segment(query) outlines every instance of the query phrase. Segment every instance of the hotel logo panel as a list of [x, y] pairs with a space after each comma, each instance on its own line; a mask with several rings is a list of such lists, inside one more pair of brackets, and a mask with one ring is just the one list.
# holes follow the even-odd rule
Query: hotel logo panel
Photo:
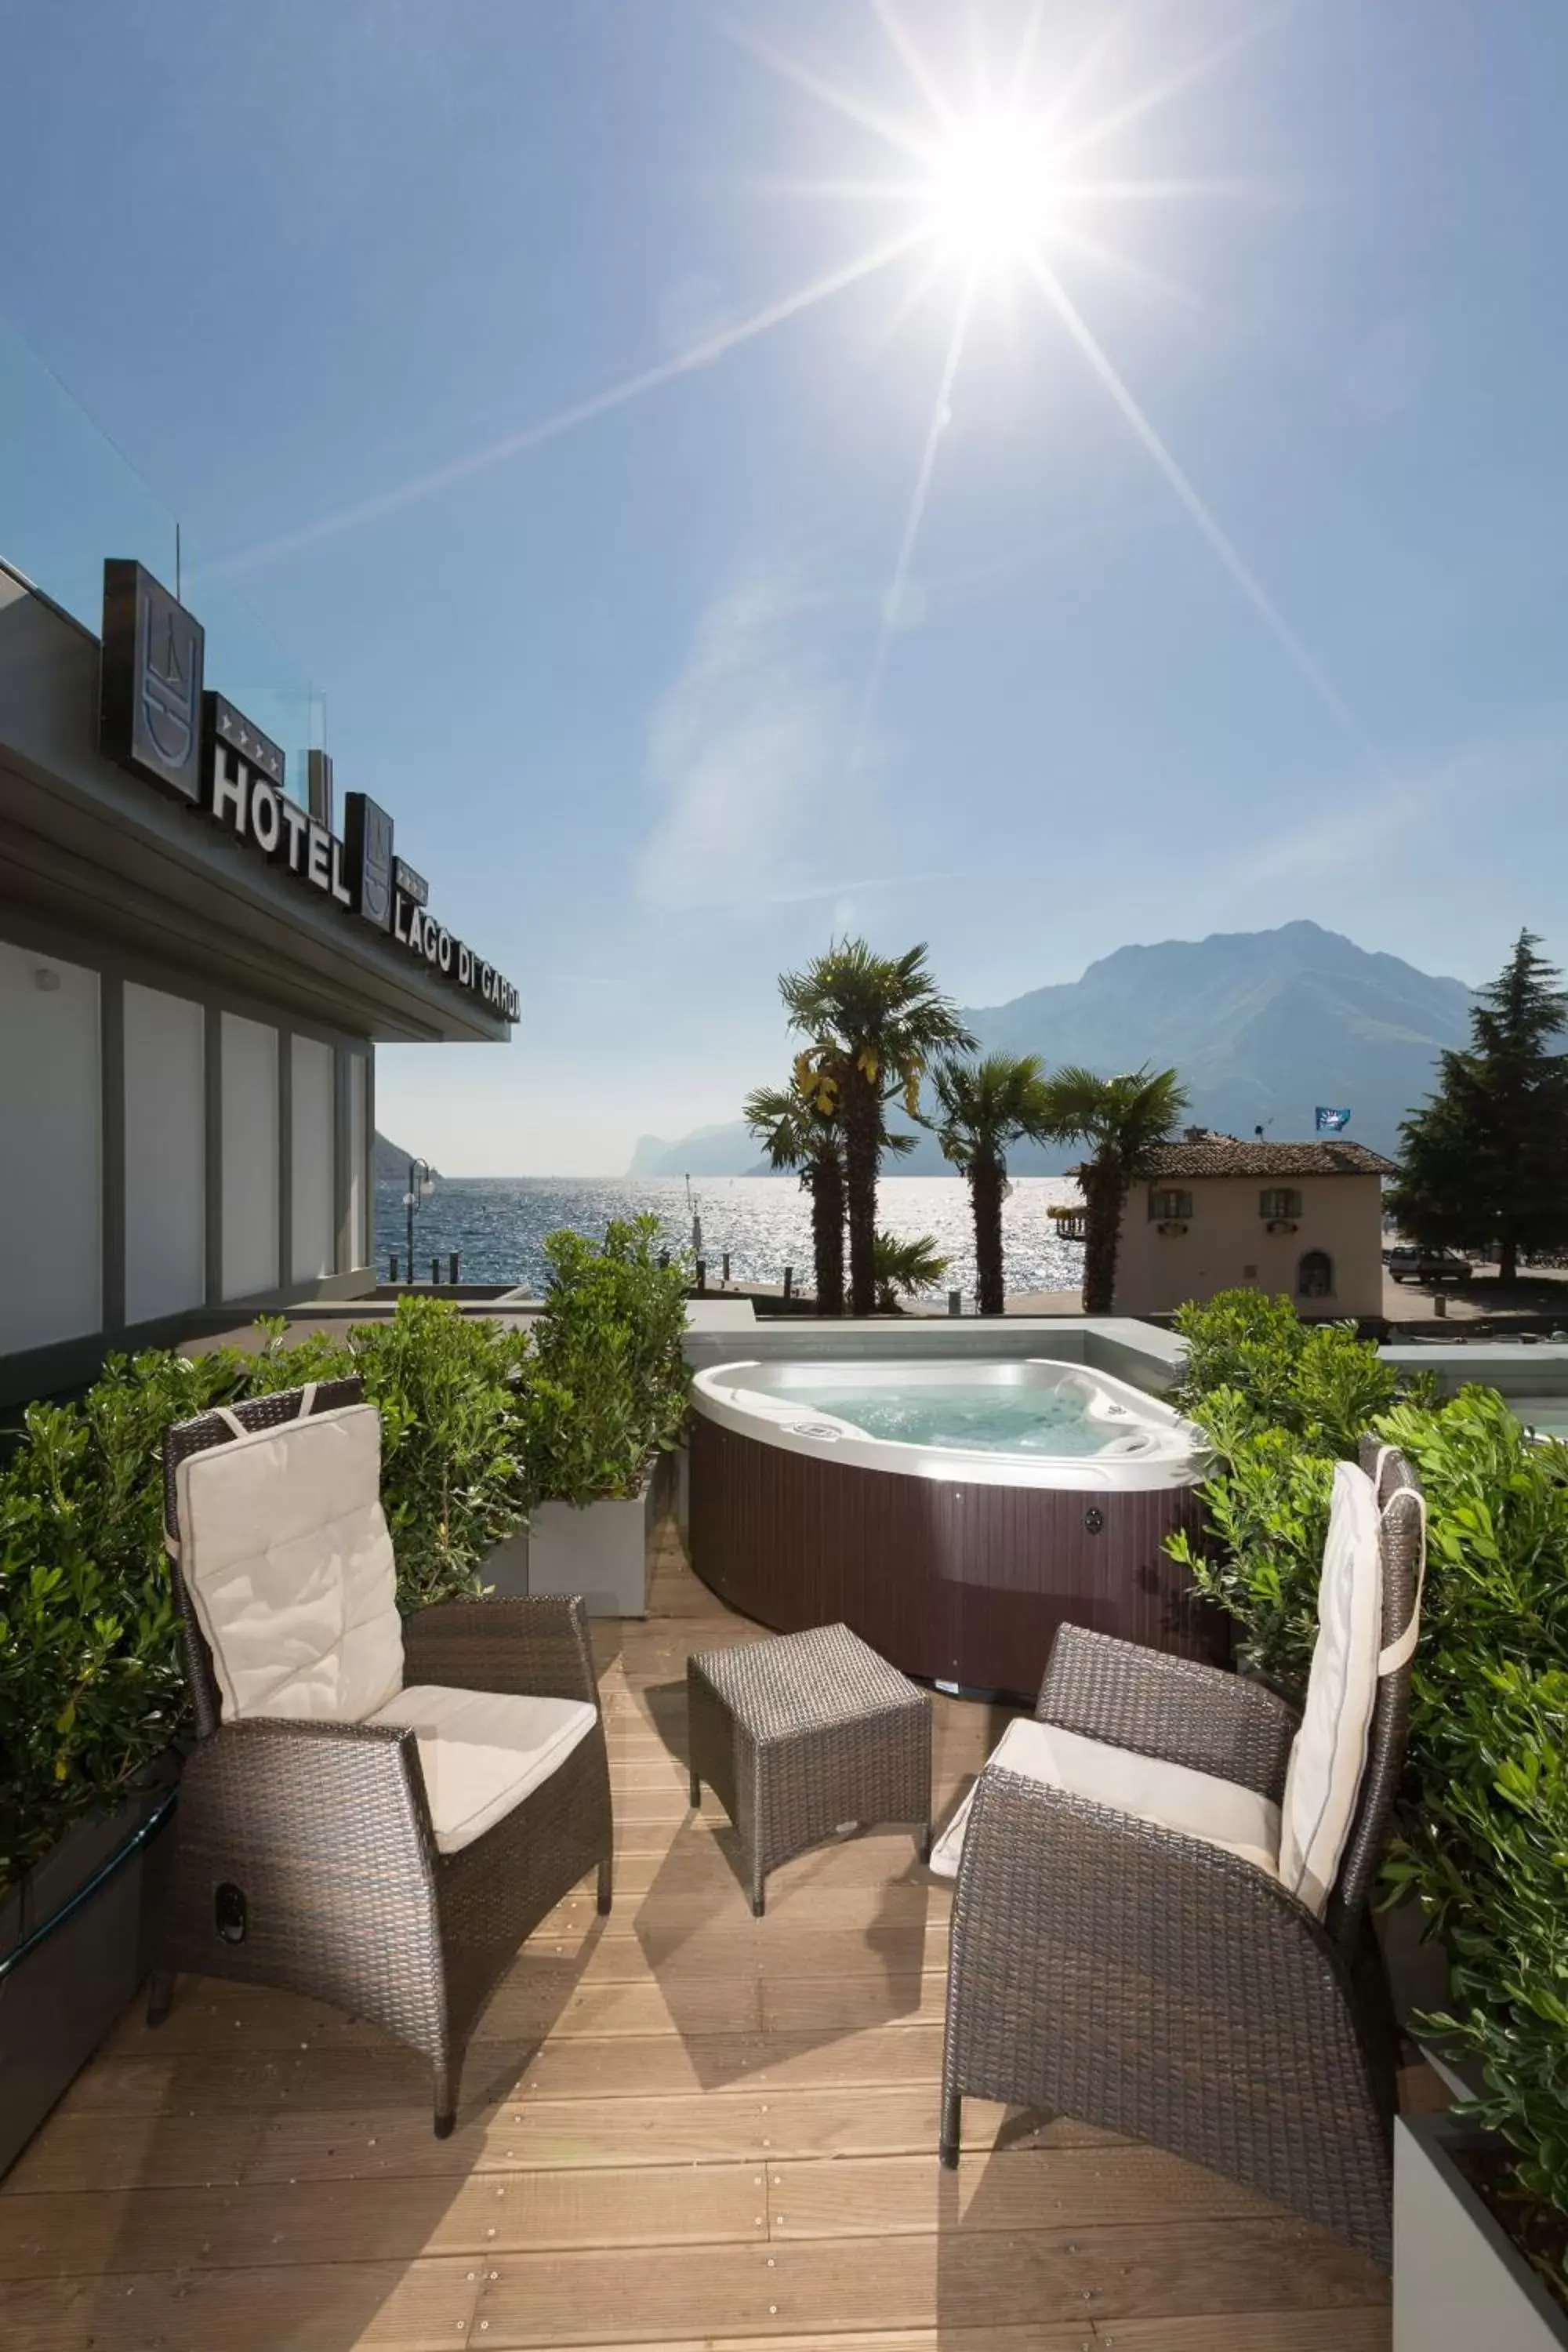
[[104, 754], [129, 771], [194, 803], [198, 799], [200, 758], [199, 718], [204, 683], [205, 633], [200, 624], [137, 562], [113, 559], [105, 562], [100, 742]]

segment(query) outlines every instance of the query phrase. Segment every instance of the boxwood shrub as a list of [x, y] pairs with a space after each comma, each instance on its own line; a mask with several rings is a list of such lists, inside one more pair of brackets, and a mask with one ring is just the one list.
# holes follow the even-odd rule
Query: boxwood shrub
[[1426, 2025], [1478, 2064], [1486, 2093], [1470, 2112], [1503, 2133], [1516, 2153], [1519, 2186], [1531, 2197], [1568, 2214], [1568, 1446], [1533, 1442], [1497, 1392], [1473, 1385], [1443, 1401], [1424, 1380], [1401, 1397], [1375, 1349], [1347, 1327], [1300, 1326], [1289, 1302], [1235, 1292], [1178, 1315], [1189, 1354], [1179, 1402], [1211, 1436], [1216, 1465], [1204, 1489], [1215, 1540], [1212, 1550], [1174, 1542], [1201, 1587], [1231, 1613], [1250, 1663], [1286, 1685], [1301, 1685], [1310, 1662], [1331, 1466], [1365, 1427], [1405, 1451], [1420, 1475], [1428, 1508], [1428, 1565], [1399, 1825], [1384, 1874], [1388, 1896], [1412, 1893], [1450, 1958], [1452, 2007]]

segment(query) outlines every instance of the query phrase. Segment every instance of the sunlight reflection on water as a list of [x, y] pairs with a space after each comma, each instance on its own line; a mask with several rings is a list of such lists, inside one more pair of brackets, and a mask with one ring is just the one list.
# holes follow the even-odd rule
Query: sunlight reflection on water
[[[545, 1277], [544, 1236], [563, 1225], [596, 1235], [608, 1219], [651, 1212], [659, 1216], [673, 1246], [689, 1244], [691, 1224], [682, 1180], [442, 1179], [422, 1206], [415, 1229], [415, 1267], [427, 1275], [429, 1258], [459, 1252], [464, 1280], [526, 1282], [538, 1290]], [[792, 1178], [710, 1178], [694, 1183], [710, 1277], [716, 1284], [726, 1249], [736, 1281], [778, 1282], [786, 1265], [794, 1265], [797, 1287], [809, 1287], [811, 1270], [809, 1202]], [[1047, 1212], [1052, 1202], [1077, 1202], [1079, 1188], [1068, 1179], [1026, 1177], [1016, 1180], [1003, 1213], [1007, 1291], [1076, 1288], [1082, 1281], [1082, 1246], [1058, 1240]], [[953, 1263], [944, 1286], [974, 1291], [974, 1259], [967, 1185], [961, 1178], [889, 1177], [879, 1187], [879, 1223], [903, 1238], [931, 1233]], [[382, 1181], [376, 1186], [376, 1265], [384, 1277], [389, 1256], [406, 1248], [403, 1183]]]

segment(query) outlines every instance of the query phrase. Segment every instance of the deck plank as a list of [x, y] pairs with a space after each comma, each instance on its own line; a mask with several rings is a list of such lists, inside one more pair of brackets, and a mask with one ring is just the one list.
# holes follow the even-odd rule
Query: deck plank
[[303, 2268], [268, 2267], [239, 2273], [170, 2273], [34, 2282], [6, 2289], [0, 2312], [5, 2352], [448, 2352], [469, 2342], [489, 2347], [490, 2336], [469, 2334], [481, 2282], [477, 2265], [460, 2257], [363, 2266], [335, 2263]]
[[573, 2248], [679, 2246], [756, 2242], [766, 2236], [766, 2199], [754, 2164], [732, 2163], [630, 2169], [521, 2170], [510, 2176], [259, 2183], [197, 2190], [142, 2189], [89, 2196], [46, 2193], [12, 2199], [0, 2205], [0, 2281], [106, 2273], [309, 2265], [330, 2262], [374, 2264], [409, 2252], [480, 2255], [519, 2251], [535, 2254]]
[[1340, 2305], [1365, 2306], [1378, 2290], [1370, 2265], [1324, 2237], [1278, 2220], [1177, 2222], [1010, 2233], [1000, 2249], [994, 2232], [967, 2229], [876, 2239], [852, 2237], [705, 2249], [700, 2261], [679, 2250], [508, 2257], [483, 2284], [478, 2311], [489, 2345], [522, 2352], [562, 2344], [576, 2313], [592, 2307], [597, 2336], [606, 2343], [720, 2334], [812, 2336], [881, 2326], [933, 2327], [949, 2318], [986, 2326], [1279, 2308], [1325, 2315]]

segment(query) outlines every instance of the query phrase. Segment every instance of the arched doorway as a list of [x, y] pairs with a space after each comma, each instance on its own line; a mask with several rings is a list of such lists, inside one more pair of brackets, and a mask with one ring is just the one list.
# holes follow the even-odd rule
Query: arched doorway
[[1304, 1253], [1299, 1260], [1297, 1291], [1298, 1297], [1310, 1299], [1327, 1298], [1333, 1295], [1333, 1266], [1331, 1257], [1325, 1251], [1314, 1249]]

